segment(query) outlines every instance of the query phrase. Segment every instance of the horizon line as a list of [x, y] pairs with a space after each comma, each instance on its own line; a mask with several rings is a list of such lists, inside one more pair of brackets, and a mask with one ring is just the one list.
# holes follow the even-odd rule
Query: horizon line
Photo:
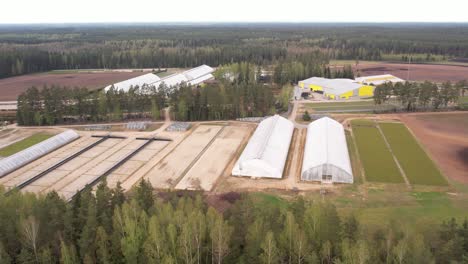
[[134, 22], [126, 21], [112, 21], [108, 22], [102, 21], [97, 22], [23, 22], [5, 22], [0, 22], [0, 25], [70, 25], [80, 25], [103, 24], [147, 24], [179, 25], [183, 24], [186, 25], [215, 24], [468, 24], [468, 21], [157, 21], [149, 22], [138, 21]]

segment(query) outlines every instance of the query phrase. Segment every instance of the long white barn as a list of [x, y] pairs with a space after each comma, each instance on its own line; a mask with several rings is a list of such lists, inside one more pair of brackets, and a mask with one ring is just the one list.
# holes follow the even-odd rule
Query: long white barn
[[301, 179], [305, 181], [309, 181], [347, 183], [353, 183], [353, 177], [348, 150], [344, 129], [342, 125], [336, 121], [327, 117], [324, 117], [313, 122], [308, 125], [306, 142], [304, 152]]
[[275, 115], [264, 120], [260, 123], [235, 165], [232, 171], [233, 176], [265, 177], [270, 178], [282, 178], [283, 172], [285, 165], [294, 128], [294, 126], [292, 122], [282, 117]]
[[116, 83], [112, 85], [109, 85], [103, 89], [106, 91], [106, 92], [110, 90], [112, 86], [117, 90], [129, 91], [131, 87], [136, 87], [136, 86], [140, 87], [159, 81], [160, 79], [158, 76], [152, 73], [149, 73], [120, 82]]
[[[159, 77], [152, 73], [147, 74], [124, 81], [114, 84], [113, 85], [115, 89], [120, 90], [127, 92], [129, 91], [131, 87], [135, 87], [137, 86], [141, 87], [145, 85], [157, 87], [164, 85], [168, 87], [176, 87], [183, 83], [195, 86], [214, 78], [212, 74], [215, 70], [211, 67], [206, 65], [201, 65], [201, 66], [179, 73], [172, 74], [163, 78], [159, 78]], [[105, 92], [109, 91], [112, 85], [108, 85], [110, 86], [105, 87]]]

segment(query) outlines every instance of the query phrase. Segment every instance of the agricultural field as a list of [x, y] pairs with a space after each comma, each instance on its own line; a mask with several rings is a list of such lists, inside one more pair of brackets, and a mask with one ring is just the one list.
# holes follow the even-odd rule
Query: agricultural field
[[362, 63], [360, 62], [358, 66], [353, 65], [354, 70], [359, 70], [361, 76], [377, 75], [382, 74], [391, 74], [405, 80], [416, 81], [424, 81], [426, 80], [434, 82], [442, 82], [449, 81], [454, 82], [462, 80], [468, 80], [468, 67], [452, 65], [434, 64], [418, 64], [390, 63], [385, 62], [373, 63]]
[[404, 124], [400, 123], [378, 123], [389, 143], [393, 153], [397, 159], [410, 183], [413, 184], [447, 186], [447, 182], [437, 167], [411, 134]]
[[10, 101], [17, 100], [17, 96], [33, 86], [40, 88], [44, 86], [53, 86], [51, 85], [63, 86], [71, 88], [78, 87], [85, 87], [89, 89], [95, 89], [102, 88], [110, 84], [118, 82], [144, 74], [144, 72], [135, 72], [98, 71], [94, 72], [71, 72], [55, 73], [51, 72], [47, 73], [32, 74], [0, 79], [0, 101]]
[[375, 122], [366, 120], [352, 120], [352, 126], [353, 134], [356, 140], [359, 155], [365, 174], [365, 180], [372, 182], [399, 183], [404, 183], [404, 180], [384, 140], [376, 126]]
[[389, 104], [376, 106], [373, 100], [368, 100], [364, 101], [351, 101], [335, 102], [301, 103], [299, 104], [298, 119], [302, 119], [302, 114], [307, 110], [310, 114], [317, 113], [321, 113], [319, 114], [328, 113], [372, 113], [378, 110], [388, 110], [393, 109], [396, 107]]
[[49, 138], [53, 136], [52, 134], [46, 133], [38, 133], [24, 139], [0, 149], [0, 157], [6, 157], [14, 154], [22, 150], [32, 146]]
[[[468, 112], [450, 112], [448, 113], [421, 113], [402, 115], [398, 116], [414, 134], [423, 146], [430, 156], [436, 163], [446, 177], [457, 183], [468, 183], [468, 126]], [[459, 184], [454, 185], [459, 187]]]

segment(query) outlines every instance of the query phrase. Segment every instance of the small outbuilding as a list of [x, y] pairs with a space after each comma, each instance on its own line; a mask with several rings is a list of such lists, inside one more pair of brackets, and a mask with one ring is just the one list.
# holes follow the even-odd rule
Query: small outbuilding
[[261, 121], [235, 165], [232, 171], [233, 176], [265, 177], [270, 178], [282, 178], [283, 172], [286, 162], [293, 132], [294, 126], [292, 122], [278, 115], [276, 115]]
[[307, 134], [302, 167], [301, 179], [305, 181], [313, 181], [327, 183], [353, 183], [353, 176], [347, 144], [344, 129], [342, 125], [336, 121], [327, 117], [323, 117], [309, 124], [307, 130]]

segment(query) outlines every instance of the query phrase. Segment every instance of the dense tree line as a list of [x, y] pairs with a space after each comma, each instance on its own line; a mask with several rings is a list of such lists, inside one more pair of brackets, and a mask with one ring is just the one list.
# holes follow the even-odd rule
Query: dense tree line
[[5, 196], [0, 189], [0, 263], [9, 263], [216, 263], [374, 263], [465, 263], [468, 259], [468, 220], [460, 224], [454, 219], [428, 227], [429, 233], [419, 233], [390, 221], [379, 226], [362, 225], [352, 214], [342, 218], [332, 203], [304, 200], [301, 196], [286, 204], [261, 202], [252, 195], [231, 193], [220, 195], [217, 199], [229, 205], [226, 211], [220, 212], [210, 206], [201, 195], [189, 194], [180, 196], [175, 193], [163, 193], [155, 197], [150, 183], [143, 181], [132, 191], [130, 198], [124, 195], [121, 188], [109, 189], [104, 181], [97, 188], [95, 193], [88, 189], [77, 195], [70, 203], [66, 203], [54, 192], [39, 196], [18, 192]]
[[[147, 68], [170, 67], [193, 67], [204, 63], [214, 66], [236, 62], [247, 61], [255, 64], [266, 65], [280, 61], [301, 61], [305, 68], [310, 57], [317, 57], [317, 52], [327, 59], [380, 60], [389, 55], [396, 55], [395, 60], [405, 60], [410, 56], [415, 55], [413, 61], [433, 61], [436, 55], [446, 58], [459, 58], [468, 57], [468, 26], [462, 25], [442, 24], [438, 25], [430, 24], [353, 24], [344, 26], [337, 24], [308, 24], [296, 25], [280, 24], [237, 25], [220, 24], [209, 26], [134, 25], [94, 26], [45, 27], [26, 26], [22, 27], [0, 27], [0, 78], [29, 73], [60, 69], [104, 68]], [[318, 69], [307, 69], [312, 72]]]
[[464, 93], [467, 87], [466, 81], [461, 81], [455, 84], [448, 82], [443, 83], [441, 85], [427, 81], [420, 83], [415, 82], [395, 83], [385, 83], [376, 87], [374, 93], [374, 101], [377, 106], [386, 103], [399, 104], [407, 111], [414, 111], [418, 109], [434, 109], [436, 110], [442, 107], [447, 107], [452, 104], [456, 104], [461, 93]]
[[44, 87], [40, 89], [32, 87], [18, 97], [17, 121], [19, 125], [51, 125], [74, 122], [98, 122], [119, 121], [133, 119], [148, 119], [159, 120], [162, 116], [162, 109], [170, 105], [173, 119], [183, 121], [212, 120], [227, 120], [241, 117], [262, 116], [270, 115], [282, 110], [287, 109], [292, 90], [289, 86], [283, 90], [281, 99], [274, 95], [275, 86], [261, 81], [258, 72], [260, 67], [250, 63], [244, 62], [223, 66], [216, 74], [219, 80], [198, 87], [190, 86], [183, 83], [178, 87], [168, 87], [164, 85], [157, 87], [151, 86], [133, 87], [127, 92], [112, 88], [108, 91], [90, 91], [84, 88], [67, 89], [66, 87]]
[[76, 88], [72, 89], [65, 87], [52, 86], [40, 88], [32, 87], [18, 97], [17, 121], [19, 125], [52, 125], [70, 122], [84, 122], [88, 121], [97, 122], [101, 122], [118, 121], [130, 119], [139, 119], [144, 118], [149, 119], [160, 120], [162, 117], [161, 109], [165, 107], [167, 95], [166, 94], [167, 89], [156, 89], [153, 87], [137, 87], [133, 88], [128, 92], [119, 91], [115, 89], [111, 88], [107, 93], [103, 91], [90, 91], [85, 88]]

